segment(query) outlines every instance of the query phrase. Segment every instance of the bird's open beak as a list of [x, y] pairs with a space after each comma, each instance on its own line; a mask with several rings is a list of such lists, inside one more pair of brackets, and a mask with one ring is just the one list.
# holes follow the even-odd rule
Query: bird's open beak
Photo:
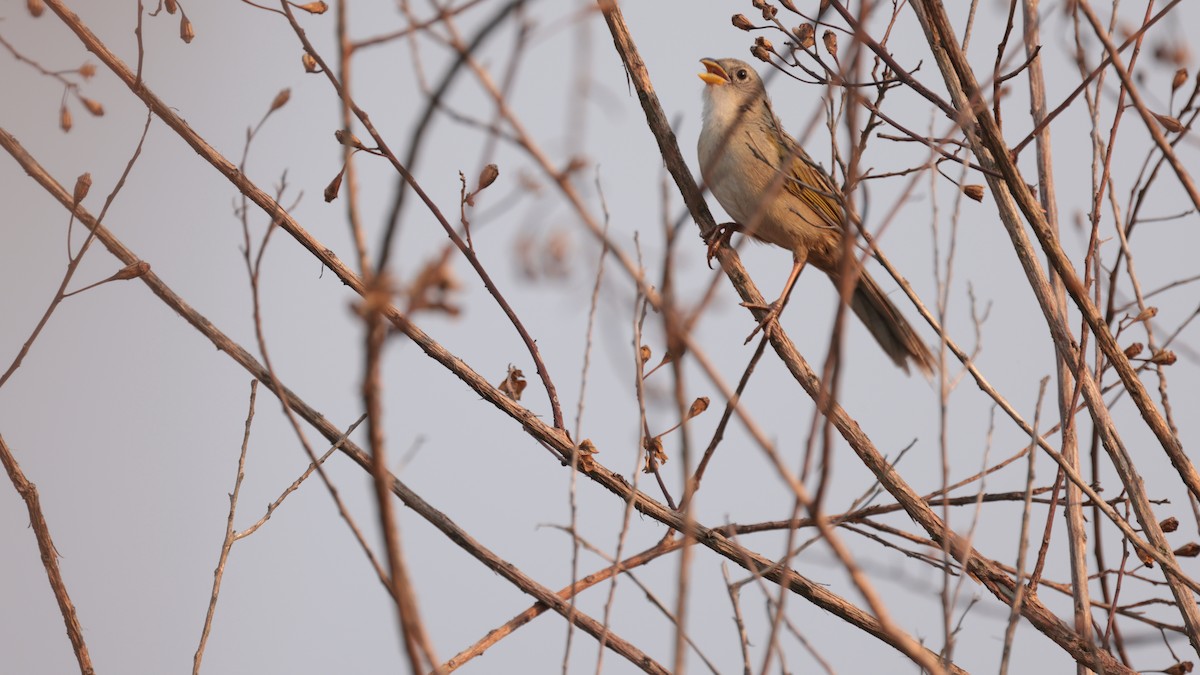
[[706, 69], [706, 72], [698, 74], [699, 78], [703, 80], [706, 84], [718, 86], [730, 83], [730, 77], [719, 64], [714, 60], [706, 58], [700, 61]]

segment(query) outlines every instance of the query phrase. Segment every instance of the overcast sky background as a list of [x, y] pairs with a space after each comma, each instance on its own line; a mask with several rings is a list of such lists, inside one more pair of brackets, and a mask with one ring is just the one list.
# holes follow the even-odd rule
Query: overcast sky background
[[[101, 673], [178, 673], [190, 669], [208, 601], [246, 416], [250, 376], [136, 282], [107, 284], [64, 302], [0, 397], [0, 431], [37, 487], [94, 662]], [[283, 87], [292, 100], [267, 123], [251, 151], [247, 175], [270, 193], [285, 173], [296, 220], [348, 263], [354, 258], [341, 200], [326, 205], [320, 193], [340, 167], [338, 103], [326, 79], [302, 72], [298, 40], [281, 17], [235, 2], [185, 4], [197, 34], [191, 45], [181, 43], [175, 16], [145, 19], [145, 82], [225, 157], [237, 162], [246, 132]], [[209, 673], [370, 673], [406, 670], [391, 604], [320, 483], [310, 479], [258, 533], [234, 545], [203, 664]], [[570, 582], [570, 540], [549, 525], [567, 525], [570, 475], [514, 424], [406, 340], [390, 342], [384, 372], [388, 450], [400, 479], [497, 553], [554, 590]], [[599, 218], [601, 184], [613, 239], [633, 255], [636, 235], [651, 279], [662, 278], [664, 170], [602, 20], [587, 2], [531, 1], [525, 15], [534, 28], [509, 102], [536, 139], [561, 167], [576, 152], [587, 161], [575, 180]], [[578, 400], [590, 294], [600, 250], [554, 187], [522, 151], [505, 142], [485, 158], [483, 133], [439, 116], [414, 174], [448, 218], [457, 218], [460, 169], [472, 182], [482, 164], [494, 160], [502, 172], [472, 216], [479, 256], [539, 343], [570, 420]], [[172, 288], [231, 337], [256, 354], [235, 189], [156, 119], [140, 159], [104, 222]], [[269, 244], [263, 271], [264, 326], [276, 370], [289, 387], [340, 427], [359, 417], [362, 329], [351, 309], [355, 296], [282, 231]], [[962, 204], [948, 326], [961, 345], [975, 343], [967, 290], [989, 308], [978, 365], [994, 386], [1032, 420], [1039, 379], [1054, 372], [1047, 329], [990, 202]], [[57, 129], [61, 86], [1, 52], [0, 126], [12, 133], [67, 189], [84, 170], [95, 180], [86, 204], [96, 214], [134, 148], [146, 114], [136, 98], [105, 68], [82, 90], [108, 110], [94, 119], [73, 100], [74, 129]], [[7, 158], [0, 160], [0, 364], [6, 367], [44, 311], [65, 269], [67, 213]], [[750, 3], [671, 1], [625, 4], [627, 20], [693, 169], [700, 108], [699, 57], [747, 56], [752, 37], [731, 27], [728, 17]], [[940, 486], [937, 387], [895, 369], [856, 322], [849, 323], [841, 402], [889, 457], [915, 443], [898, 469], [922, 494]], [[401, 535], [424, 618], [442, 660], [448, 658], [532, 603], [407, 510], [400, 509]], [[77, 668], [19, 496], [0, 486], [0, 673], [63, 673]], [[581, 435], [596, 442], [604, 465], [635, 479], [638, 436], [632, 341], [634, 284], [611, 263], [605, 274]], [[530, 378], [523, 404], [548, 419], [549, 406], [518, 336], [463, 259], [455, 257], [461, 317], [418, 316], [418, 326], [495, 383], [512, 363]], [[733, 424], [694, 504], [697, 519], [708, 526], [784, 518], [791, 512], [790, 494], [741, 427]], [[396, 42], [359, 53], [353, 93], [401, 156], [422, 103], [409, 42]], [[930, 306], [934, 302], [932, 204], [944, 252], [957, 193], [951, 182], [924, 176], [883, 237], [880, 245]], [[260, 389], [236, 526], [245, 529], [308, 462], [269, 391]], [[902, 626], [935, 650], [942, 644], [938, 572], [846, 534]], [[1018, 451], [1029, 440], [999, 413], [990, 431], [990, 401], [967, 381], [950, 398], [947, 440], [956, 479]], [[743, 401], [789, 462], [800, 462], [815, 407], [769, 350]], [[740, 672], [741, 660], [718, 558], [701, 549], [695, 557], [688, 630], [722, 672]], [[788, 616], [836, 671], [913, 670], [893, 650], [791, 596]], [[1081, 107], [1053, 125], [1064, 244], [1078, 265], [1087, 231], [1074, 226], [1090, 196], [1089, 128]], [[1197, 216], [1142, 225], [1133, 243], [1145, 290], [1196, 273]], [[29, 18], [22, 0], [0, 0], [0, 36], [52, 71], [95, 61], [56, 17]], [[557, 616], [542, 616], [463, 669], [465, 673], [558, 672], [567, 625]], [[736, 382], [754, 349], [741, 343], [754, 324], [723, 279], [712, 307], [698, 326], [699, 341], [727, 381]], [[813, 366], [823, 363], [835, 303], [828, 281], [809, 271], [783, 314], [783, 325]], [[1185, 523], [1174, 545], [1195, 539], [1185, 494], [1155, 442], [1123, 400], [1116, 414], [1152, 494]], [[967, 582], [957, 611], [979, 597], [963, 626], [954, 660], [968, 670], [990, 671], [998, 660], [1007, 608]], [[612, 628], [669, 666], [674, 629], [626, 578], [619, 581]], [[128, 64], [136, 60], [135, 3], [72, 2], [72, 9]], [[407, 280], [446, 240], [435, 219], [410, 199], [392, 272]], [[1044, 37], [1052, 106], [1080, 81], [1064, 54], [1074, 46], [1059, 3], [1047, 3]], [[578, 489], [581, 533], [612, 553], [624, 504], [583, 479]], [[1192, 327], [1182, 333], [1169, 394], [1188, 448], [1199, 390]], [[358, 466], [337, 455], [326, 466], [346, 502], [381, 552], [371, 482]], [[385, 161], [359, 155], [363, 215], [375, 242], [396, 181]], [[818, 112], [824, 89], [775, 77], [769, 88], [786, 127], [801, 135]], [[1020, 507], [988, 506], [976, 532], [981, 551], [1012, 564]], [[910, 10], [905, 9], [891, 39], [899, 59], [937, 92], [944, 89]], [[714, 278], [689, 222], [674, 257], [681, 296], [694, 303]], [[558, 237], [568, 242], [569, 276], [529, 279], [520, 272], [518, 242], [543, 246]], [[1036, 632], [1021, 628], [1011, 672], [1065, 672], [1065, 654]], [[1148, 143], [1140, 120], [1127, 113], [1114, 171], [1123, 205]], [[828, 511], [841, 511], [871, 485], [871, 477], [840, 443]], [[797, 558], [795, 569], [862, 606], [863, 602], [823, 545]], [[753, 245], [742, 255], [764, 295], [774, 297], [789, 272], [787, 252]], [[706, 446], [724, 403], [715, 386], [688, 361], [686, 395], [712, 397], [713, 409], [690, 424], [692, 446]], [[1007, 3], [983, 0], [970, 53], [978, 69], [991, 62]], [[360, 39], [404, 26], [391, 3], [358, 3], [351, 7], [352, 34]], [[881, 173], [920, 163], [915, 145], [875, 140], [864, 163]], [[887, 103], [915, 131], [949, 128], [912, 94], [897, 89]], [[649, 426], [656, 433], [674, 424], [667, 370], [649, 379]], [[450, 107], [489, 120], [494, 108], [469, 73], [450, 89]], [[1173, 330], [1197, 305], [1193, 286], [1156, 297], [1159, 326]], [[637, 573], [673, 609], [679, 557], [669, 556]], [[870, 183], [867, 223], [893, 212], [908, 178]], [[1157, 111], [1167, 112], [1171, 68], [1144, 54], [1146, 94]], [[1028, 131], [1024, 78], [1017, 78], [1004, 111], [1010, 144]], [[1150, 36], [1147, 47], [1183, 40], [1198, 11], [1186, 3]], [[751, 585], [742, 596], [758, 663], [767, 628], [762, 594]], [[72, 287], [109, 276], [120, 264], [98, 245], [88, 253]], [[515, 31], [506, 27], [483, 48], [480, 59], [500, 77], [511, 53]], [[1189, 207], [1167, 175], [1158, 183], [1149, 217], [1179, 214]], [[300, 18], [314, 43], [333, 60], [333, 13]], [[624, 551], [637, 552], [662, 538], [663, 526], [635, 515]], [[1135, 630], [1127, 636], [1149, 656], [1138, 668], [1166, 668], [1157, 634]], [[423, 40], [417, 46], [426, 76], [440, 77], [449, 52]], [[576, 635], [571, 672], [593, 672], [596, 642]], [[783, 638], [790, 672], [812, 672], [816, 662], [791, 637]], [[988, 491], [1023, 487], [1025, 464], [988, 479]], [[741, 543], [772, 558], [782, 553], [782, 536], [754, 535]], [[495, 9], [485, 2], [457, 22], [467, 36]], [[664, 349], [660, 320], [651, 314], [644, 339], [659, 359]], [[579, 597], [582, 610], [601, 617], [608, 586]], [[679, 485], [678, 434], [671, 435], [664, 477]], [[807, 147], [828, 167], [828, 136], [818, 128]], [[580, 71], [593, 78], [585, 105], [570, 105]], [[1061, 546], [1053, 547], [1047, 576], [1066, 582]], [[1070, 604], [1046, 589], [1041, 599], [1066, 618]], [[608, 652], [605, 672], [634, 672], [630, 665]], [[669, 185], [667, 217], [679, 217], [682, 201]], [[1053, 482], [1049, 459], [1039, 457], [1039, 486]], [[953, 512], [951, 526], [967, 531], [973, 514]], [[1195, 143], [1184, 140], [1180, 153], [1195, 167]], [[585, 552], [581, 575], [605, 564]], [[1120, 483], [1107, 474], [1104, 496], [1116, 497]], [[1042, 428], [1056, 422], [1056, 407], [1047, 401]], [[256, 210], [250, 220], [259, 234], [268, 220]], [[1033, 180], [1032, 152], [1024, 153], [1022, 169]], [[1121, 555], [1110, 532], [1110, 562]]]

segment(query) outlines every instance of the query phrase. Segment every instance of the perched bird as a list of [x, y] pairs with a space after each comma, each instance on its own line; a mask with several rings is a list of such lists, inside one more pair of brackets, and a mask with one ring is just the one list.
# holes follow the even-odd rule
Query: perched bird
[[[759, 328], [770, 331], [802, 269], [808, 263], [827, 274], [836, 286], [840, 273], [844, 214], [840, 191], [819, 165], [783, 130], [772, 109], [762, 81], [754, 69], [738, 59], [701, 59], [706, 71], [698, 76], [704, 81], [703, 125], [697, 145], [703, 180], [729, 215], [737, 221], [733, 229], [745, 229], [751, 237], [793, 251], [794, 265], [779, 300], [760, 308], [768, 311]], [[928, 348], [867, 272], [862, 269], [849, 305], [892, 360], [907, 372], [910, 362], [926, 375], [932, 372], [933, 358]], [[710, 254], [720, 243], [719, 239], [710, 243]]]

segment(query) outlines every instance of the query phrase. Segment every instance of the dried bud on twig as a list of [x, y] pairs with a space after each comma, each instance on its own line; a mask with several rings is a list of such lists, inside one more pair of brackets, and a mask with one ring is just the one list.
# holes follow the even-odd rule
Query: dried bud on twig
[[584, 439], [576, 449], [578, 458], [578, 468], [583, 471], [588, 472], [594, 471], [596, 467], [596, 463], [592, 455], [598, 454], [598, 450], [590, 439]]
[[763, 19], [769, 21], [773, 20], [777, 13], [777, 8], [773, 6], [765, 3], [761, 9]]
[[1181, 67], [1174, 74], [1171, 86], [1172, 93], [1184, 85], [1188, 77], [1188, 71], [1186, 67]]
[[1140, 548], [1136, 547], [1134, 548], [1136, 555], [1142, 564], [1149, 568], [1153, 568], [1155, 565], [1154, 559], [1147, 553]]
[[69, 132], [73, 126], [73, 122], [71, 114], [65, 103], [60, 110], [60, 128], [65, 132]]
[[484, 167], [478, 179], [477, 186], [475, 193], [481, 192], [495, 182], [499, 175], [499, 171], [497, 165], [493, 163]]
[[354, 134], [342, 129], [335, 131], [335, 139], [343, 145], [361, 150], [365, 150], [365, 148], [361, 142]]
[[345, 170], [344, 164], [342, 168], [332, 181], [328, 184], [324, 190], [323, 195], [324, 200], [328, 203], [336, 199], [340, 191], [340, 188]]
[[1175, 517], [1170, 517], [1160, 522], [1160, 527], [1164, 533], [1168, 533], [1176, 531], [1179, 525], [1179, 520]]
[[642, 364], [644, 364], [648, 362], [652, 355], [652, 351], [650, 347], [646, 345], [642, 345], [639, 349], [639, 357]]
[[290, 88], [284, 88], [276, 95], [271, 104], [269, 109], [268, 114], [281, 108], [286, 105], [290, 98]]
[[150, 271], [150, 263], [143, 261], [139, 261], [130, 264], [124, 267], [112, 276], [111, 280], [129, 280], [138, 278], [143, 276]]
[[85, 172], [78, 177], [73, 190], [73, 196], [74, 204], [79, 205], [86, 197], [92, 184], [92, 179], [89, 172]]
[[306, 51], [302, 56], [302, 63], [306, 72], [313, 73], [318, 72], [318, 64], [315, 58]]
[[822, 39], [826, 50], [836, 61], [838, 54], [837, 35], [831, 30], [826, 30], [823, 34]]
[[503, 393], [511, 399], [515, 401], [519, 401], [523, 390], [527, 387], [527, 382], [521, 370], [514, 367], [510, 364], [508, 368], [508, 372], [505, 379], [496, 387]]
[[647, 437], [642, 445], [647, 452], [645, 468], [643, 470], [644, 473], [653, 473], [658, 466], [666, 462], [669, 459], [663, 449], [661, 438], [657, 437]]
[[104, 116], [104, 108], [100, 103], [94, 100], [80, 96], [80, 100], [88, 111], [94, 116]]
[[762, 37], [757, 37], [751, 49], [752, 55], [762, 61], [770, 63], [770, 55], [773, 50], [773, 46], [770, 41]]
[[180, 37], [185, 43], [190, 44], [195, 36], [194, 26], [184, 14], [182, 17], [181, 15], [180, 32]]
[[793, 34], [796, 38], [799, 46], [803, 49], [811, 49], [815, 44], [815, 30], [812, 24], [805, 24], [800, 25], [793, 29]]
[[744, 31], [751, 31], [755, 26], [742, 14], [737, 14], [732, 17], [732, 24], [734, 27]]
[[962, 189], [963, 193], [969, 198], [977, 202], [981, 202], [985, 192], [984, 186], [979, 184], [964, 185]]
[[798, 14], [799, 12], [791, 0], [777, 0], [781, 5], [790, 11]]
[[306, 12], [317, 15], [325, 13], [328, 9], [328, 5], [323, 1], [317, 1], [315, 2], [311, 2], [301, 5], [296, 5], [297, 8]]
[[709, 407], [710, 401], [708, 397], [698, 397], [693, 402], [690, 407], [687, 415], [687, 419], [691, 419], [704, 412]]
[[1135, 323], [1145, 321], [1154, 318], [1158, 312], [1158, 308], [1155, 306], [1149, 306], [1138, 314], [1132, 321]]
[[1172, 350], [1163, 349], [1153, 355], [1149, 360], [1152, 364], [1167, 366], [1173, 365], [1178, 360], [1176, 355]]
[[1143, 351], [1144, 345], [1138, 341], [1129, 345], [1124, 351], [1125, 356], [1130, 359], [1135, 357]]
[[96, 66], [90, 62], [86, 62], [77, 70], [78, 74], [86, 80], [90, 80], [96, 73]]
[[176, 0], [165, 0], [165, 8], [168, 14], [173, 14], [177, 11], [178, 7]]
[[1183, 132], [1185, 128], [1181, 122], [1174, 117], [1151, 112], [1151, 113], [1155, 118], [1168, 132], [1177, 133]]
[[1190, 661], [1183, 661], [1175, 664], [1162, 671], [1166, 675], [1185, 675], [1193, 671], [1193, 663]]
[[30, 14], [34, 17], [40, 17], [43, 13], [45, 8], [42, 0], [27, 0], [27, 8]]
[[1188, 47], [1185, 42], [1179, 41], [1164, 40], [1157, 45], [1153, 51], [1153, 55], [1156, 60], [1168, 64], [1179, 66], [1183, 65], [1190, 61], [1190, 55]]
[[394, 287], [390, 276], [385, 272], [373, 276], [367, 279], [360, 301], [353, 306], [354, 311], [360, 316], [366, 318], [376, 315], [385, 310], [390, 305], [394, 292]]
[[437, 311], [456, 317], [462, 310], [454, 304], [451, 296], [463, 286], [455, 275], [451, 261], [451, 247], [445, 247], [441, 254], [430, 259], [424, 264], [405, 292], [408, 303], [408, 313], [412, 314], [421, 311]]
[[1177, 557], [1197, 557], [1200, 553], [1200, 544], [1194, 542], [1190, 542], [1175, 550], [1174, 553]]

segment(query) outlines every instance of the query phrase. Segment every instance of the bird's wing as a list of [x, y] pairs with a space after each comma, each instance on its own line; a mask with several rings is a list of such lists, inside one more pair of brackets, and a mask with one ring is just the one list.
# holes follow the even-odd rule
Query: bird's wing
[[785, 134], [786, 144], [780, 150], [780, 165], [791, 167], [784, 185], [785, 189], [806, 204], [821, 218], [825, 225], [840, 229], [843, 221], [843, 211], [839, 200], [840, 192], [833, 182], [815, 162], [809, 157], [807, 153]]

